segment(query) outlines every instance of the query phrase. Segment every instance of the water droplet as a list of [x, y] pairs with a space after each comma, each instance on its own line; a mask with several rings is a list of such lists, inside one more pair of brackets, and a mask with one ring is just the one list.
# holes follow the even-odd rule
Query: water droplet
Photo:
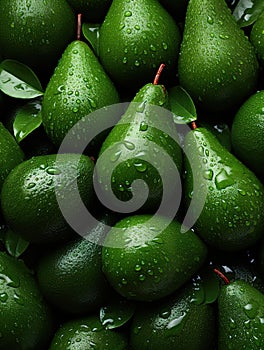
[[141, 271], [142, 267], [141, 266], [137, 264], [135, 267], [135, 271]]
[[50, 167], [46, 169], [46, 172], [50, 175], [57, 175], [61, 174], [61, 170], [58, 168], [54, 167]]
[[254, 301], [251, 302], [244, 306], [244, 310], [246, 315], [251, 319], [253, 319], [257, 316], [258, 312], [258, 304]]
[[57, 90], [58, 90], [59, 93], [61, 93], [65, 91], [65, 86], [64, 85], [60, 85]]
[[139, 280], [143, 282], [143, 280], [144, 282], [146, 277], [145, 276], [141, 274], [140, 276], [139, 274]]
[[127, 285], [127, 280], [124, 278], [123, 277], [121, 281], [122, 285]]
[[125, 31], [129, 34], [131, 34], [131, 32], [132, 32], [130, 28], [129, 28]]
[[146, 101], [143, 102], [139, 104], [138, 105], [136, 109], [137, 112], [139, 113], [143, 113], [146, 107]]
[[156, 48], [152, 43], [150, 46], [150, 50], [154, 52], [156, 52]]
[[140, 66], [140, 63], [137, 59], [134, 63], [135, 66], [138, 67]]
[[75, 113], [77, 113], [79, 109], [77, 108], [79, 107], [75, 107], [71, 110]]
[[148, 124], [147, 124], [144, 122], [143, 121], [140, 125], [140, 131], [146, 131], [148, 128]]
[[129, 17], [132, 16], [132, 12], [130, 11], [126, 11], [125, 13], [125, 17]]
[[204, 154], [204, 149], [201, 145], [198, 149], [198, 151], [199, 155], [203, 156]]
[[136, 163], [134, 163], [134, 165], [137, 171], [141, 172], [145, 172], [147, 170], [147, 166], [146, 163], [140, 162]]
[[74, 49], [73, 52], [75, 54], [79, 53], [78, 52], [78, 50]]
[[169, 318], [171, 314], [171, 310], [168, 310], [161, 312], [160, 315], [161, 318], [165, 319]]
[[250, 325], [251, 321], [249, 320], [248, 320], [244, 322], [245, 327], [249, 329], [251, 328], [251, 323]]
[[212, 180], [213, 176], [213, 171], [209, 169], [209, 170], [204, 171], [203, 175], [205, 179], [210, 180]]
[[229, 325], [231, 329], [236, 329], [237, 327], [236, 323], [235, 322], [232, 318], [230, 318], [230, 322]]
[[125, 146], [128, 150], [134, 150], [135, 148], [135, 144], [129, 141], [125, 141], [123, 142]]
[[168, 329], [171, 329], [178, 326], [182, 323], [183, 320], [186, 315], [186, 313], [183, 313], [183, 315], [178, 317], [179, 318], [176, 318], [169, 322], [167, 326]]
[[160, 237], [156, 237], [151, 240], [155, 243], [162, 244], [164, 243], [164, 242], [162, 238]]
[[27, 185], [27, 189], [31, 189], [35, 187], [36, 185], [37, 184], [32, 182]]
[[3, 304], [4, 303], [8, 300], [8, 294], [5, 292], [1, 293], [0, 294], [0, 300]]
[[246, 194], [246, 192], [244, 190], [238, 189], [239, 194], [242, 194], [240, 195], [245, 196]]
[[163, 49], [166, 50], [168, 49], [168, 46], [166, 42], [163, 42], [162, 45]]
[[122, 63], [123, 62], [125, 64], [126, 64], [128, 60], [127, 57], [123, 57]]
[[142, 327], [140, 326], [138, 326], [133, 329], [133, 333], [137, 335], [140, 331]]
[[118, 189], [120, 192], [124, 192], [125, 190], [124, 186], [120, 184], [118, 187]]
[[209, 24], [213, 24], [214, 22], [213, 18], [212, 17], [208, 15], [207, 20], [207, 21]]
[[111, 162], [116, 162], [119, 158], [122, 152], [120, 151], [118, 151], [114, 153], [110, 158]]
[[97, 108], [97, 104], [96, 103], [93, 99], [89, 99], [89, 102], [92, 108]]
[[140, 26], [139, 25], [135, 25], [135, 29], [138, 30], [140, 30]]
[[228, 175], [225, 169], [223, 169], [216, 175], [215, 182], [216, 186], [218, 190], [220, 190], [225, 189], [225, 188], [234, 184], [234, 180]]

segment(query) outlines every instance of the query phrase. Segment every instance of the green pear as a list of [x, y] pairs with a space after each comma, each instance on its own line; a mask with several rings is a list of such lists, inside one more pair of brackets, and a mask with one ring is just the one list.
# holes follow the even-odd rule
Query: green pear
[[131, 349], [134, 350], [159, 350], [164, 347], [168, 350], [209, 350], [213, 349], [214, 338], [215, 334], [215, 318], [213, 306], [209, 304], [197, 305], [194, 301], [194, 288], [189, 284], [186, 286], [182, 287], [180, 291], [168, 298], [158, 302], [153, 302], [136, 310], [131, 328]]
[[250, 350], [258, 350], [263, 349], [264, 339], [264, 295], [246, 282], [237, 280], [222, 287], [219, 297], [218, 302], [219, 317], [218, 318], [219, 325], [218, 348], [220, 350], [224, 350], [228, 349], [233, 350], [241, 349]]
[[75, 19], [73, 10], [65, 0], [6, 0], [0, 2], [0, 40], [1, 54], [4, 58], [15, 59], [29, 66], [38, 73], [43, 75], [43, 72], [51, 74], [58, 60], [68, 44], [74, 39], [75, 29]]
[[185, 200], [187, 204], [191, 203], [186, 217], [192, 220], [191, 225], [195, 222], [194, 226], [201, 237], [209, 244], [218, 249], [226, 251], [237, 251], [248, 247], [256, 242], [263, 236], [264, 216], [264, 187], [258, 178], [220, 143], [214, 135], [204, 128], [196, 128], [188, 133], [185, 140], [185, 163], [186, 167], [185, 186]]
[[0, 121], [0, 156], [1, 160], [0, 171], [0, 191], [4, 182], [4, 181], [12, 169], [14, 168], [24, 160], [24, 154], [20, 147], [15, 140], [11, 134], [4, 126]]
[[258, 74], [258, 64], [253, 47], [244, 33], [238, 26], [227, 5], [224, 0], [190, 0], [188, 5], [182, 43], [181, 45], [178, 68], [180, 84], [187, 90], [198, 106], [207, 111], [220, 114], [229, 111], [234, 110], [255, 90]]
[[105, 106], [114, 104], [119, 102], [118, 94], [113, 84], [88, 45], [81, 41], [77, 40], [68, 45], [64, 52], [52, 77], [51, 78], [44, 94], [42, 110], [43, 124], [48, 135], [55, 145], [59, 146], [70, 129], [79, 121], [95, 110]]
[[256, 22], [254, 24], [251, 31], [250, 38], [251, 41], [256, 51], [258, 57], [263, 67], [264, 63], [264, 39], [263, 35], [264, 25], [264, 11], [258, 18]]
[[235, 116], [232, 123], [231, 136], [232, 134], [232, 144], [234, 152], [238, 158], [254, 172], [263, 182], [264, 178], [264, 157], [263, 159], [264, 150], [264, 89], [254, 94], [240, 107]]
[[[120, 201], [121, 208], [127, 204], [124, 202], [132, 200], [134, 196], [138, 201], [138, 206], [143, 205], [141, 209], [149, 212], [157, 209], [160, 204], [162, 198], [168, 201], [173, 199], [176, 203], [175, 192], [172, 188], [177, 189], [180, 182], [180, 176], [176, 175], [181, 173], [182, 155], [178, 140], [177, 130], [173, 121], [172, 114], [165, 108], [168, 107], [168, 95], [163, 85], [149, 83], [139, 90], [120, 120], [111, 131], [103, 143], [96, 166], [97, 177], [105, 199], [112, 199], [112, 190], [114, 194]], [[144, 180], [144, 187], [139, 188], [132, 183], [136, 180]], [[148, 195], [145, 191], [148, 186]], [[109, 206], [113, 205], [112, 201]]]
[[112, 4], [100, 29], [99, 56], [103, 65], [115, 83], [119, 85], [135, 89], [135, 91], [144, 85], [146, 81], [149, 81], [161, 63], [166, 65], [168, 74], [176, 74], [177, 59], [179, 50], [180, 38], [179, 30], [175, 22], [157, 0], [139, 0], [135, 1], [119, 0], [113, 0]]

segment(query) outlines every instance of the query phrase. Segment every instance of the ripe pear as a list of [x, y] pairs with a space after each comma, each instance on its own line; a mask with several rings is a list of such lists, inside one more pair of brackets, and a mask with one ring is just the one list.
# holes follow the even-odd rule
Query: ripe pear
[[161, 301], [152, 303], [136, 310], [131, 328], [131, 350], [146, 350], [150, 349], [155, 350], [159, 350], [164, 347], [168, 350], [205, 350], [213, 349], [214, 338], [215, 334], [215, 318], [213, 306], [209, 304], [198, 305], [194, 302], [193, 287], [189, 284], [181, 288], [182, 289], [170, 297]]
[[139, 0], [135, 1], [119, 0], [113, 0], [112, 4], [100, 29], [99, 55], [102, 63], [106, 70], [117, 85], [129, 87], [136, 91], [151, 79], [158, 67], [162, 62], [166, 65], [168, 74], [176, 74], [177, 59], [179, 50], [180, 38], [179, 30], [173, 19], [157, 0]]
[[264, 187], [258, 178], [220, 143], [214, 135], [204, 128], [196, 128], [188, 133], [185, 140], [185, 164], [186, 168], [185, 185], [185, 200], [188, 205], [190, 204], [188, 218], [191, 218], [198, 233], [208, 244], [220, 250], [229, 251], [238, 251], [246, 248], [257, 242], [263, 236], [264, 216]]
[[114, 104], [119, 102], [119, 96], [112, 82], [107, 75], [91, 49], [87, 44], [79, 40], [70, 43], [64, 52], [52, 77], [51, 78], [44, 94], [42, 110], [43, 124], [48, 135], [54, 144], [59, 146], [70, 129], [79, 121], [95, 110], [105, 106]]
[[58, 60], [68, 44], [73, 40], [75, 32], [75, 18], [73, 10], [65, 0], [6, 0], [0, 2], [0, 39], [1, 55], [5, 58], [18, 60], [25, 64], [30, 66], [33, 70], [42, 75], [47, 73], [51, 74], [56, 65]]
[[263, 36], [264, 24], [264, 11], [258, 18], [256, 22], [254, 24], [251, 31], [250, 38], [251, 41], [256, 51], [258, 57], [263, 67], [264, 63], [264, 40]]
[[232, 137], [232, 144], [235, 155], [257, 175], [263, 183], [264, 177], [264, 121], [264, 89], [254, 94], [240, 107], [235, 116], [232, 123], [231, 135]]
[[0, 156], [1, 160], [0, 171], [0, 191], [4, 182], [4, 181], [12, 169], [14, 168], [24, 160], [24, 154], [20, 147], [15, 140], [11, 134], [4, 126], [0, 121]]
[[219, 318], [218, 319], [219, 325], [218, 350], [234, 349], [257, 350], [263, 349], [264, 339], [264, 295], [256, 289], [243, 281], [237, 280], [222, 287], [218, 301]]
[[[173, 189], [177, 189], [181, 177], [176, 175], [181, 173], [182, 155], [180, 147], [178, 143], [178, 134], [171, 113], [165, 108], [168, 107], [168, 95], [163, 85], [149, 83], [143, 86], [136, 95], [120, 120], [111, 131], [102, 145], [96, 167], [97, 177], [105, 200], [111, 201], [110, 206], [114, 204], [111, 200], [113, 191], [114, 195], [121, 201], [120, 206], [110, 208], [117, 211], [125, 206], [127, 201], [134, 199], [138, 202], [138, 207], [131, 211], [138, 209], [142, 205], [141, 210], [147, 212], [156, 210], [160, 204], [162, 198], [166, 200], [167, 207], [170, 200], [177, 202], [177, 198]], [[144, 180], [144, 188], [133, 187], [134, 180]], [[148, 186], [148, 195], [145, 191]]]
[[258, 62], [253, 47], [244, 33], [238, 26], [227, 5], [225, 0], [190, 0], [188, 5], [184, 30], [179, 59], [179, 63], [178, 67], [180, 84], [188, 91], [199, 107], [208, 112], [220, 113], [233, 111], [255, 90], [258, 76]]

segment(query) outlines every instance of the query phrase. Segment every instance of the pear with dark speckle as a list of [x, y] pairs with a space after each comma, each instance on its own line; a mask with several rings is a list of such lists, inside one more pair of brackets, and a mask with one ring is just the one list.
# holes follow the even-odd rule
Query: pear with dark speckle
[[253, 92], [256, 87], [258, 72], [258, 62], [253, 47], [244, 33], [238, 26], [227, 5], [224, 0], [190, 0], [188, 5], [184, 30], [179, 59], [179, 77], [180, 83], [189, 93], [199, 107], [208, 112], [219, 113], [235, 111], [242, 102]]

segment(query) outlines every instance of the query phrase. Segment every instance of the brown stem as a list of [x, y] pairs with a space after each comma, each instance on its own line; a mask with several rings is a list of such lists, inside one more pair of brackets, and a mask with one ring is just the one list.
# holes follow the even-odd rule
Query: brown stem
[[78, 14], [77, 21], [77, 40], [80, 40], [81, 36], [82, 19], [82, 14], [80, 14], [82, 13]]
[[157, 72], [153, 83], [154, 85], [158, 85], [159, 84], [159, 80], [162, 72], [165, 66], [166, 65], [162, 63], [159, 68]]
[[191, 124], [191, 126], [192, 130], [193, 130], [197, 129], [197, 125], [195, 121], [194, 120]]
[[217, 269], [212, 270], [224, 281], [226, 285], [230, 284], [230, 280], [220, 271]]

